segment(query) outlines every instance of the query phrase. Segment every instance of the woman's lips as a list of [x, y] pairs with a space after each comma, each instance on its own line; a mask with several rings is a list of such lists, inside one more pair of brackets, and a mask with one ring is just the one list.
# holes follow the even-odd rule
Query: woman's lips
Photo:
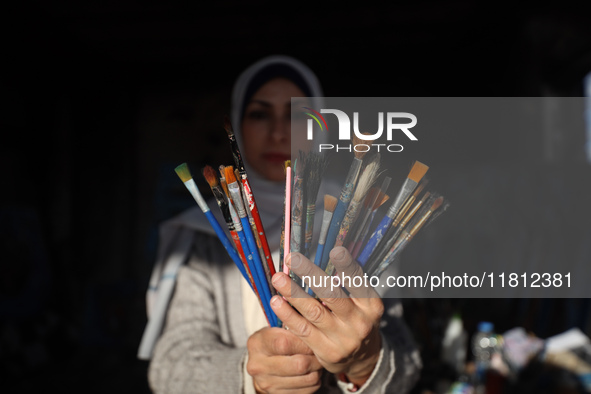
[[274, 163], [279, 163], [283, 164], [285, 161], [290, 160], [291, 156], [291, 155], [287, 154], [277, 153], [266, 153], [268, 154], [263, 154], [263, 159], [269, 162]]

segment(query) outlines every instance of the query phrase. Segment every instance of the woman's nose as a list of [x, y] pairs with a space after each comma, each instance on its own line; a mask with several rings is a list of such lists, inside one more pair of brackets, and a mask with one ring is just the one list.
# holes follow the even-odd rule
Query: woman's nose
[[271, 132], [271, 138], [275, 141], [279, 141], [288, 140], [290, 136], [291, 128], [291, 120], [289, 119], [280, 118], [273, 121]]

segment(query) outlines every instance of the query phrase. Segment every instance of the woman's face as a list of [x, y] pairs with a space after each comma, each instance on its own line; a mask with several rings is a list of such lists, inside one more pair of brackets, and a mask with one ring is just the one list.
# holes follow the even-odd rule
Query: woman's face
[[242, 122], [242, 132], [245, 157], [254, 170], [266, 179], [273, 181], [281, 181], [285, 179], [284, 166], [285, 160], [290, 160], [291, 152], [291, 97], [304, 97], [305, 95], [295, 84], [285, 78], [275, 78], [263, 85], [252, 97], [246, 106]]

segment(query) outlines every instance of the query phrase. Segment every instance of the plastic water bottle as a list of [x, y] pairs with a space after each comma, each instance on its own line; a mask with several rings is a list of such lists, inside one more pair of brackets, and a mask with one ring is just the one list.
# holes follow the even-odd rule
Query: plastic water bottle
[[490, 322], [480, 322], [478, 326], [478, 331], [474, 336], [472, 342], [472, 349], [475, 359], [477, 384], [482, 387], [485, 383], [486, 374], [490, 367], [493, 354], [497, 348], [497, 338], [494, 332], [494, 325]]

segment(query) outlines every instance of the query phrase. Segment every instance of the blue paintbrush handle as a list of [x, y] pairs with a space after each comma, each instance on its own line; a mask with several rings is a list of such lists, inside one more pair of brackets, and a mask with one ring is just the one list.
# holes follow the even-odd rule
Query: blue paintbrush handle
[[324, 244], [318, 244], [318, 245], [314, 261], [315, 265], [320, 266], [321, 264], [324, 247]]
[[214, 229], [215, 232], [233, 261], [240, 271], [243, 276], [250, 285], [250, 281], [247, 273], [243, 265], [240, 257], [233, 245], [211, 211], [210, 210], [205, 212], [206, 217]]
[[358, 260], [361, 266], [364, 266], [367, 262], [373, 251], [384, 235], [394, 220], [386, 215], [379, 224], [366, 245], [359, 257]]
[[340, 229], [341, 223], [346, 213], [347, 207], [348, 209], [349, 202], [345, 203], [339, 199], [335, 208], [326, 239], [321, 262], [321, 269], [325, 270], [329, 260], [329, 254], [335, 244], [336, 240], [338, 234]]
[[258, 281], [257, 286], [262, 303], [270, 322], [273, 327], [277, 327], [277, 319], [273, 311], [270, 307], [270, 302], [271, 296], [265, 273], [264, 273], [257, 246], [250, 225], [248, 217], [243, 217], [241, 220], [243, 230], [253, 262], [252, 264], [251, 271], [252, 275], [257, 277]]

